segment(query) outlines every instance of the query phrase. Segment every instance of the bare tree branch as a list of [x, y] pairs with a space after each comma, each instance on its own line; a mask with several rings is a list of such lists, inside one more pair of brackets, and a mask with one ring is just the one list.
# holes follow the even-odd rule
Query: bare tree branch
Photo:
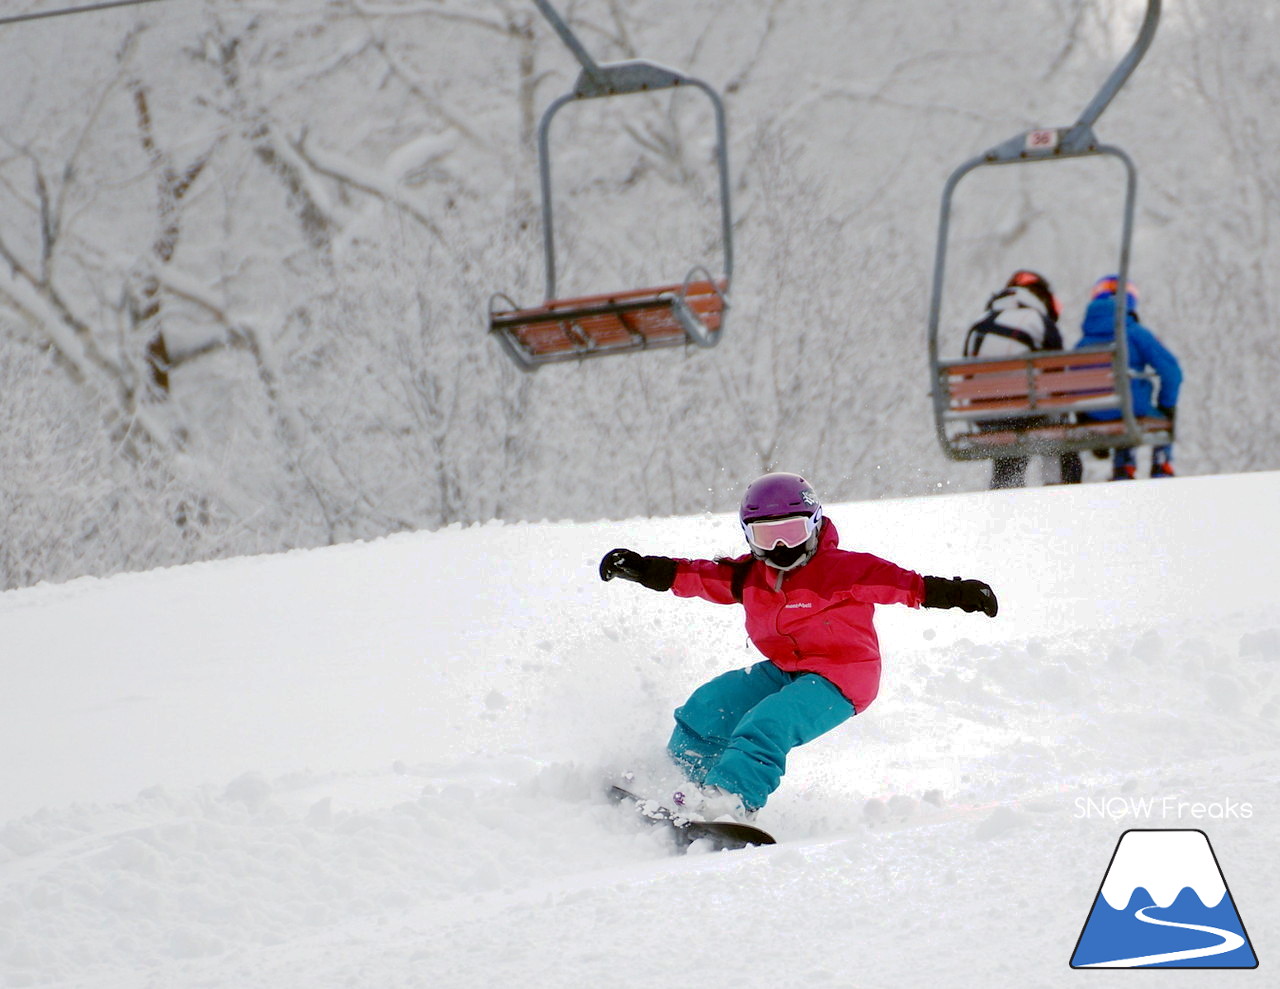
[[394, 181], [387, 176], [352, 162], [333, 152], [307, 147], [305, 133], [299, 141], [291, 146], [300, 160], [317, 173], [376, 197], [408, 215], [430, 232], [443, 246], [447, 242], [438, 225], [396, 187]]

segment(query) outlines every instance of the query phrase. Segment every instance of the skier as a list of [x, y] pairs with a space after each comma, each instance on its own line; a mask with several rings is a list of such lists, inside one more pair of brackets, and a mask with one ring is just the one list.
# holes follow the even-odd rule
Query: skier
[[[1159, 393], [1153, 397], [1153, 385], [1147, 377], [1135, 377], [1130, 380], [1134, 414], [1138, 417], [1164, 416], [1173, 428], [1182, 377], [1181, 368], [1176, 358], [1148, 327], [1141, 324], [1137, 311], [1139, 293], [1136, 284], [1129, 282], [1126, 288], [1126, 336], [1130, 369], [1140, 374], [1150, 367], [1160, 379]], [[1108, 275], [1098, 280], [1093, 287], [1082, 327], [1083, 335], [1077, 347], [1111, 344], [1115, 338], [1115, 309], [1118, 286], [1118, 275]], [[1150, 474], [1152, 478], [1174, 477], [1172, 443], [1153, 447]], [[1112, 480], [1134, 479], [1138, 473], [1133, 448], [1119, 448], [1114, 451]], [[1081, 415], [1082, 419], [1106, 420], [1119, 418], [1120, 412]]]
[[[1063, 342], [1057, 322], [1061, 314], [1061, 306], [1046, 279], [1036, 272], [1022, 269], [1014, 272], [1004, 287], [989, 299], [984, 315], [969, 329], [965, 339], [964, 357], [1022, 356], [1029, 351], [1057, 351], [1063, 349]], [[1052, 457], [1044, 456], [1042, 475], [1047, 483], [1080, 483], [1084, 469], [1078, 453], [1068, 452]], [[1021, 487], [1024, 483], [1029, 457], [994, 458], [990, 489]], [[1025, 428], [1056, 421], [1052, 416], [1033, 416], [1020, 419], [1003, 419], [980, 424], [994, 429]]]
[[708, 822], [725, 816], [750, 822], [780, 783], [789, 749], [815, 739], [866, 708], [878, 694], [881, 656], [872, 619], [875, 604], [954, 608], [996, 616], [998, 605], [994, 592], [984, 581], [925, 577], [869, 554], [839, 549], [836, 526], [824, 514], [813, 488], [796, 473], [768, 473], [748, 485], [738, 514], [751, 553], [731, 559], [695, 560], [645, 556], [621, 547], [604, 555], [598, 572], [605, 582], [618, 576], [657, 591], [744, 607], [748, 637], [765, 658], [746, 669], [724, 673], [698, 688], [676, 712], [668, 753], [693, 784], [672, 795], [676, 805]]

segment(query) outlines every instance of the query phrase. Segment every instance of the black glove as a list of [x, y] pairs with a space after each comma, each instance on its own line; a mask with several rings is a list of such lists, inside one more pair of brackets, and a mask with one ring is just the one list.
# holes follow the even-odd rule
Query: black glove
[[655, 556], [642, 556], [628, 549], [619, 548], [610, 551], [602, 558], [599, 568], [600, 578], [605, 581], [618, 577], [639, 583], [648, 588], [657, 591], [668, 591], [673, 584], [676, 572], [676, 562], [670, 558]]
[[924, 576], [925, 590], [922, 606], [929, 608], [959, 608], [967, 612], [981, 611], [991, 617], [996, 617], [998, 610], [998, 602], [995, 594], [990, 586], [980, 580], [955, 578], [948, 580], [940, 577]]

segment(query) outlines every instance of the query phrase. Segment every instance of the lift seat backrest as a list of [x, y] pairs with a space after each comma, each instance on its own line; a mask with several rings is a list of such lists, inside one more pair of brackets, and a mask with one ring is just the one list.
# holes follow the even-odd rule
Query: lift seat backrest
[[947, 420], [975, 420], [1042, 414], [1046, 412], [1120, 410], [1120, 398], [1117, 391], [1113, 349], [1097, 351], [1040, 352], [1023, 357], [963, 360], [943, 363], [941, 371], [948, 399]]
[[[1128, 388], [1128, 374], [1117, 375], [1117, 360], [1114, 346], [1071, 351], [1030, 353], [1024, 357], [988, 359], [970, 358], [940, 363], [939, 374], [946, 401], [943, 417], [948, 426], [947, 439], [953, 451], [959, 454], [1015, 447], [1022, 449], [1051, 446], [1082, 448], [1105, 446], [1128, 432], [1123, 419], [1071, 421], [1071, 413], [1122, 413], [1123, 403], [1116, 381]], [[1162, 417], [1138, 418], [1144, 442], [1162, 442], [1171, 439], [1171, 423]]]
[[724, 313], [726, 280], [704, 280], [681, 284], [551, 301], [535, 307], [491, 313], [490, 330], [503, 337], [508, 349], [524, 367], [640, 349], [691, 343], [707, 346], [715, 344]]

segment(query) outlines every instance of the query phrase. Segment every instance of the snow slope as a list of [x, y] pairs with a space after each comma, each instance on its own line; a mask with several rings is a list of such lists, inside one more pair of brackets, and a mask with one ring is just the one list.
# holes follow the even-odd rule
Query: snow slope
[[[600, 796], [601, 782], [626, 767], [659, 782], [671, 708], [712, 673], [753, 661], [736, 612], [595, 577], [599, 555], [615, 545], [688, 556], [737, 551], [741, 537], [731, 516], [582, 524], [496, 524], [8, 592], [0, 596], [0, 986], [131, 987], [665, 986], [1061, 986], [1081, 980], [1067, 962], [1121, 831], [1129, 827], [1204, 828], [1265, 969], [1280, 919], [1276, 754], [1280, 747], [1280, 554], [1274, 517], [1280, 473], [954, 495], [829, 506], [846, 542], [926, 573], [984, 576], [1001, 595], [1000, 618], [880, 608], [886, 683], [875, 706], [794, 756], [785, 784], [759, 818], [781, 841], [776, 847], [681, 858]], [[1241, 977], [1198, 971], [1196, 987]]]

